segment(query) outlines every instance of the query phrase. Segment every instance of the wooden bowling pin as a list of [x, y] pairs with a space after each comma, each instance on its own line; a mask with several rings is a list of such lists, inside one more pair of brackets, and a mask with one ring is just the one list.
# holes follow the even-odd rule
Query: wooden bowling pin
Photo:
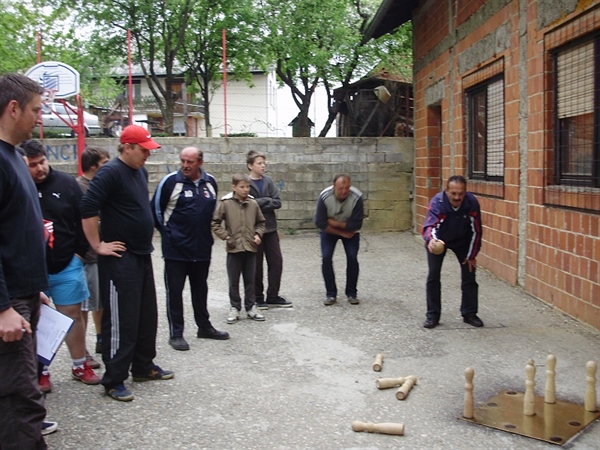
[[394, 387], [400, 386], [406, 381], [406, 377], [399, 377], [397, 378], [381, 378], [376, 380], [376, 387], [381, 390], [382, 389], [386, 389]]
[[383, 359], [384, 359], [382, 354], [377, 354], [374, 362], [372, 367], [374, 371], [379, 372], [381, 371], [383, 363]]
[[553, 355], [548, 355], [546, 362], [546, 379], [545, 392], [544, 399], [545, 403], [552, 404], [556, 403], [556, 396], [555, 375], [556, 357]]
[[404, 423], [375, 423], [369, 422], [353, 421], [351, 425], [354, 432], [358, 432], [365, 431], [372, 433], [374, 432], [377, 433], [393, 435], [404, 435]]
[[529, 416], [535, 416], [535, 394], [534, 390], [535, 386], [535, 374], [536, 370], [533, 359], [530, 359], [526, 367], [526, 386], [523, 403], [523, 411], [524, 415]]
[[584, 401], [584, 409], [589, 412], [596, 412], [597, 408], [596, 385], [596, 381], [597, 363], [593, 361], [589, 361], [586, 365], [586, 384], [587, 384]]
[[396, 393], [396, 398], [399, 400], [404, 400], [408, 395], [408, 394], [412, 388], [417, 382], [417, 378], [416, 377], [411, 375], [411, 376], [406, 377], [406, 379], [402, 385], [398, 390]]
[[474, 419], [474, 401], [473, 390], [474, 386], [473, 383], [474, 373], [474, 369], [470, 367], [465, 369], [465, 380], [466, 378], [465, 387], [464, 404], [463, 417], [469, 419]]

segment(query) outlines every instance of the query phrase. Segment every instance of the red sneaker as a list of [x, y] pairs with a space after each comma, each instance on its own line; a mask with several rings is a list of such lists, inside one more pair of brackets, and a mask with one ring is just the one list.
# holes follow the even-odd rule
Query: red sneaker
[[96, 385], [100, 383], [101, 379], [93, 370], [86, 361], [82, 367], [76, 368], [72, 368], [72, 378], [76, 380], [80, 381], [88, 385]]
[[50, 393], [52, 390], [52, 385], [50, 379], [50, 374], [48, 373], [46, 374], [41, 374], [39, 384], [40, 390], [44, 393]]

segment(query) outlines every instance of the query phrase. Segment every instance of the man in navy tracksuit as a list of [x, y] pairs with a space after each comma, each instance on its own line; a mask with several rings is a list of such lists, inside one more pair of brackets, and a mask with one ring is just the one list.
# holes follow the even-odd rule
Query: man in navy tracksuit
[[167, 313], [170, 335], [169, 344], [176, 350], [184, 351], [189, 349], [189, 345], [183, 336], [184, 326], [184, 313], [182, 293], [186, 277], [189, 279], [195, 321], [198, 328], [197, 337], [221, 340], [229, 339], [229, 334], [215, 329], [210, 322], [207, 307], [208, 286], [207, 282], [211, 257], [212, 246], [214, 241], [211, 230], [211, 221], [217, 200], [217, 184], [213, 176], [202, 170], [203, 152], [195, 147], [186, 147], [180, 153], [181, 169], [164, 177], [159, 184], [152, 200], [152, 206], [156, 228], [161, 232], [163, 257], [165, 261], [165, 283], [167, 295]]
[[[438, 326], [441, 313], [441, 283], [440, 279], [442, 265], [447, 249], [452, 249], [461, 265], [461, 287], [462, 293], [461, 312], [464, 322], [476, 327], [482, 327], [483, 323], [477, 315], [478, 309], [478, 286], [475, 275], [476, 269], [476, 257], [481, 247], [482, 229], [480, 206], [474, 195], [467, 191], [467, 180], [461, 176], [451, 176], [448, 180], [445, 190], [435, 195], [429, 205], [428, 212], [421, 232], [426, 244], [429, 271], [426, 284], [427, 302], [426, 320], [423, 326], [428, 329]], [[436, 240], [444, 241], [445, 249], [440, 255], [433, 254], [433, 247]]]

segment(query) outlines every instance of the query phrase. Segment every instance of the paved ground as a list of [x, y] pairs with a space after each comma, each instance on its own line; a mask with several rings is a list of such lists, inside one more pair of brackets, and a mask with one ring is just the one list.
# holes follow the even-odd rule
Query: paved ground
[[[54, 390], [47, 398], [49, 419], [59, 421], [60, 431], [46, 438], [51, 449], [59, 449], [441, 449], [550, 449], [558, 446], [458, 420], [462, 414], [466, 366], [475, 368], [475, 400], [478, 405], [503, 390], [524, 391], [526, 362], [532, 357], [537, 365], [536, 393], [544, 393], [546, 355], [557, 356], [556, 381], [558, 399], [583, 404], [587, 360], [600, 361], [600, 334], [559, 313], [481, 270], [478, 275], [480, 286], [480, 316], [487, 326], [478, 330], [463, 323], [459, 313], [459, 270], [454, 258], [447, 258], [443, 275], [443, 313], [441, 325], [433, 330], [423, 329], [426, 264], [423, 248], [410, 233], [363, 234], [361, 240], [359, 293], [362, 303], [354, 307], [342, 301], [324, 308], [318, 234], [283, 236], [284, 276], [282, 293], [295, 303], [293, 309], [266, 310], [267, 321], [260, 323], [244, 320], [232, 326], [225, 323], [228, 306], [224, 243], [215, 242], [210, 279], [209, 307], [215, 327], [231, 332], [230, 341], [197, 340], [190, 307], [186, 310], [186, 336], [192, 347], [189, 352], [176, 352], [168, 346], [159, 240], [156, 244], [155, 269], [160, 306], [157, 364], [177, 372], [172, 381], [127, 384], [137, 397], [131, 403], [119, 403], [103, 395], [102, 387], [85, 385], [70, 379], [67, 352], [64, 345], [51, 368]], [[412, 375], [418, 376], [418, 383], [404, 402], [395, 399], [395, 390], [376, 390], [376, 378]], [[353, 420], [405, 423], [405, 436], [352, 432], [350, 425]], [[600, 449], [600, 426], [597, 421], [565, 446], [579, 450]], [[338, 283], [343, 289], [345, 266], [342, 246], [338, 246], [336, 257]], [[384, 354], [383, 370], [378, 374], [371, 369], [376, 353]]]

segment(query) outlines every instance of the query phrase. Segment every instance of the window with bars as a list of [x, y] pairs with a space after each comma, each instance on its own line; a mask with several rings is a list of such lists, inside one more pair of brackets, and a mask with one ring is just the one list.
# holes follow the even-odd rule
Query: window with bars
[[466, 91], [467, 133], [468, 156], [469, 162], [469, 178], [493, 181], [504, 181], [504, 81], [502, 76], [498, 76], [472, 87]]
[[554, 53], [555, 91], [555, 184], [600, 188], [600, 159], [599, 104], [600, 74], [599, 65], [600, 37], [596, 37], [559, 49]]

